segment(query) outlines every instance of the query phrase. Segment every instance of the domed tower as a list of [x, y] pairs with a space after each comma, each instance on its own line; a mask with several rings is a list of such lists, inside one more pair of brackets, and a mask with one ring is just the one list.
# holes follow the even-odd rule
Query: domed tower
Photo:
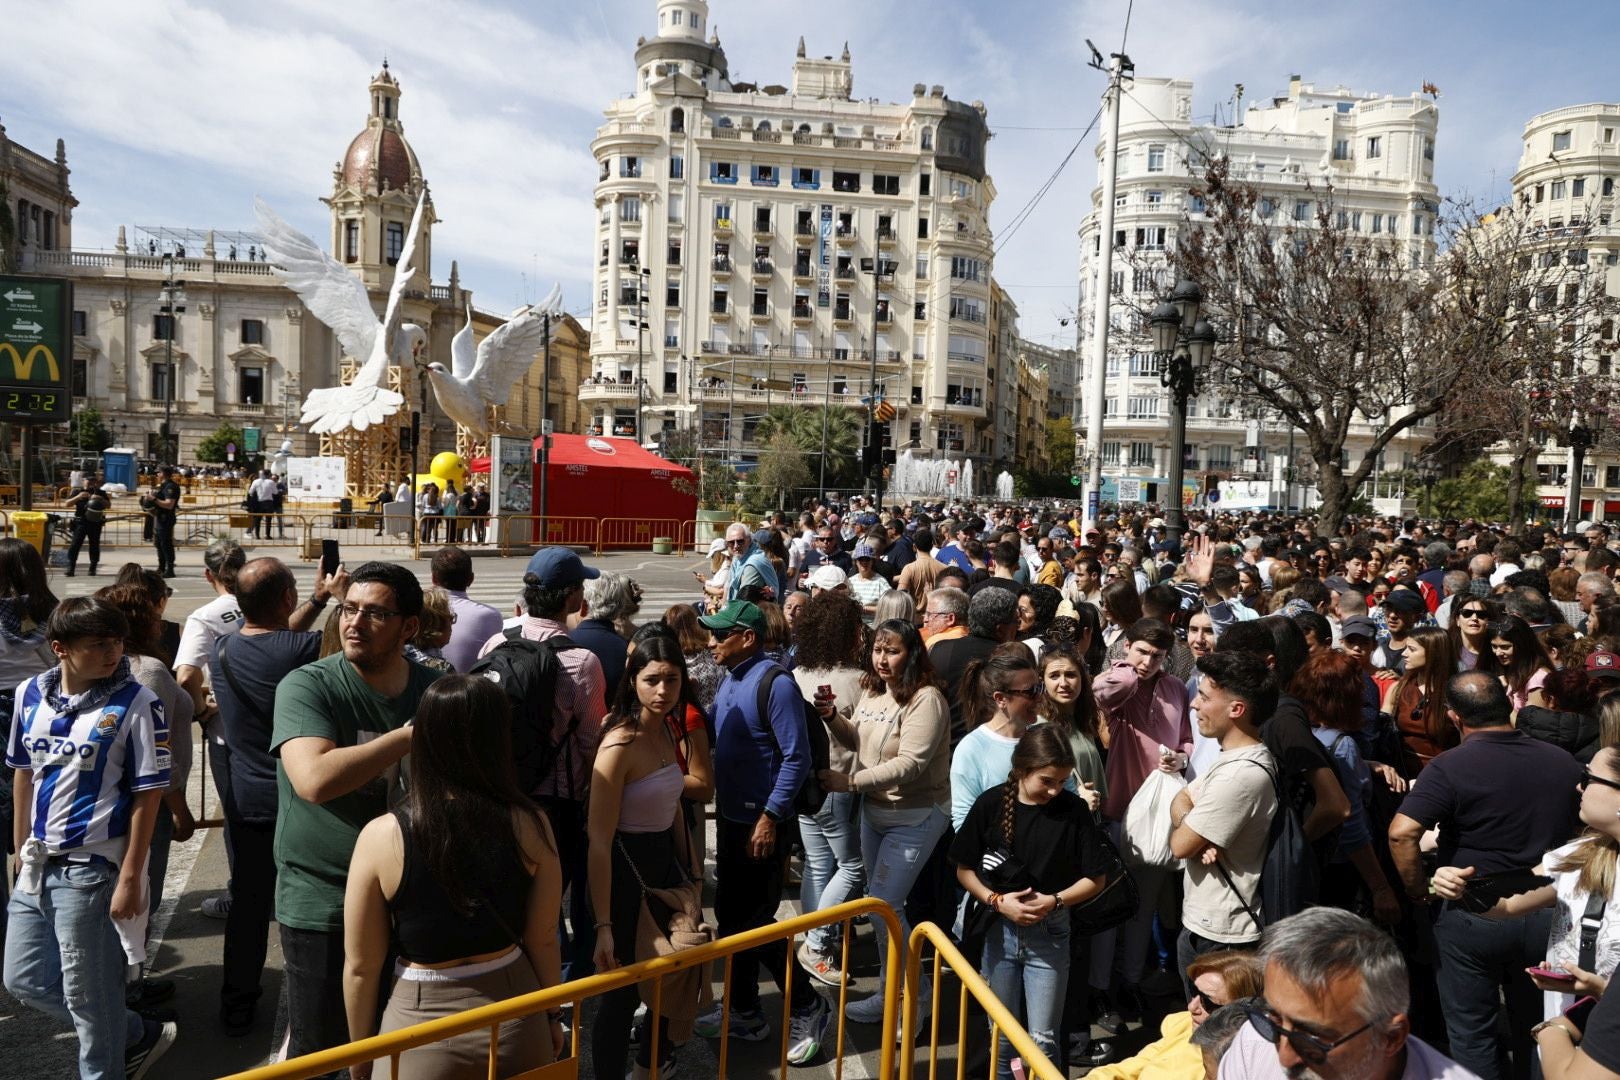
[[[384, 60], [382, 68], [369, 84], [370, 113], [364, 128], [355, 136], [333, 171], [334, 190], [325, 201], [332, 210], [332, 255], [340, 262], [355, 269], [369, 289], [386, 292], [392, 285], [394, 273], [419, 196], [427, 188], [416, 154], [404, 136], [400, 115], [401, 87]], [[436, 220], [429, 194], [413, 259], [416, 274], [412, 287], [427, 295], [431, 265], [431, 227]]]
[[644, 90], [653, 82], [677, 71], [695, 80], [711, 90], [729, 89], [729, 75], [725, 54], [709, 21], [708, 0], [657, 0], [658, 28], [656, 37], [639, 39], [636, 57], [638, 89]]

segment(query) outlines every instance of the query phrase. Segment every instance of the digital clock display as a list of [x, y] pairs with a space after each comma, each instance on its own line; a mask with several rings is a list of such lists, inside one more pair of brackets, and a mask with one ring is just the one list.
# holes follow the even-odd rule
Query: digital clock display
[[0, 414], [16, 417], [66, 419], [68, 415], [67, 402], [63, 394], [54, 390], [42, 391], [37, 389], [0, 386]]

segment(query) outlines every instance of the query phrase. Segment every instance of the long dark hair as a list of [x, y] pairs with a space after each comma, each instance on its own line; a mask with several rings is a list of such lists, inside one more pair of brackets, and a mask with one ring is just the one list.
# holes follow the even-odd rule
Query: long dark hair
[[1064, 735], [1051, 725], [1037, 725], [1028, 729], [1020, 738], [1013, 751], [1008, 779], [1004, 787], [1002, 823], [1004, 839], [1010, 851], [1013, 847], [1018, 783], [1031, 773], [1047, 767], [1060, 767], [1072, 772], [1076, 764], [1074, 755]]
[[1039, 671], [1043, 682], [1048, 667], [1055, 662], [1062, 661], [1074, 664], [1079, 673], [1079, 693], [1071, 712], [1065, 714], [1058, 709], [1050, 694], [1043, 695], [1039, 713], [1045, 720], [1061, 730], [1074, 730], [1096, 741], [1099, 734], [1099, 710], [1094, 694], [1091, 675], [1082, 656], [1071, 648], [1060, 645], [1049, 646], [1039, 662]]
[[1140, 598], [1134, 583], [1134, 576], [1129, 575], [1110, 582], [1102, 587], [1099, 598], [1102, 610], [1118, 626], [1122, 628], [1131, 626], [1143, 617]]
[[36, 624], [43, 626], [59, 602], [48, 586], [44, 561], [37, 550], [28, 542], [15, 538], [0, 539], [0, 596], [26, 597], [25, 611]]
[[[539, 817], [539, 811], [521, 789], [517, 779], [510, 736], [511, 717], [506, 697], [494, 683], [477, 676], [451, 674], [434, 681], [423, 695], [413, 720], [408, 785], [403, 824], [413, 848], [459, 914], [470, 917], [481, 898], [480, 884], [496, 877], [515, 861], [522, 865], [522, 850], [512, 813], [520, 808]], [[550, 833], [541, 825], [542, 839]]]
[[[870, 644], [875, 645], [880, 638], [895, 637], [907, 652], [905, 664], [896, 683], [893, 696], [898, 704], [905, 706], [920, 689], [935, 685], [934, 669], [917, 627], [908, 621], [891, 619], [876, 625], [870, 637]], [[884, 693], [888, 686], [877, 674], [871, 660], [871, 647], [863, 651], [861, 684], [864, 690], [878, 694]]]
[[959, 691], [965, 730], [970, 731], [989, 721], [995, 712], [992, 694], [1004, 692], [1010, 687], [1012, 678], [1020, 672], [1033, 672], [1039, 677], [1039, 670], [1028, 647], [1019, 642], [999, 644], [986, 658], [973, 660], [965, 667], [959, 685]]
[[161, 629], [161, 620], [147, 590], [141, 585], [120, 583], [101, 588], [94, 594], [97, 598], [105, 601], [121, 611], [128, 622], [128, 632], [124, 638], [125, 652], [145, 656], [153, 655], [157, 647]]
[[681, 677], [681, 689], [676, 708], [684, 714], [684, 706], [697, 704], [681, 643], [672, 630], [652, 633], [636, 640], [615, 693], [613, 702], [603, 723], [602, 734], [620, 727], [635, 733], [640, 730], [642, 708], [636, 689], [637, 678], [646, 667], [655, 662], [669, 663], [677, 668]]
[[[1538, 669], [1553, 667], [1541, 643], [1527, 622], [1520, 616], [1508, 614], [1490, 624], [1487, 631], [1486, 648], [1480, 653], [1476, 669], [1502, 678], [1511, 693], [1523, 693], [1526, 685]], [[1490, 643], [1499, 638], [1504, 639], [1513, 645], [1513, 659], [1506, 667], [1499, 662]]]

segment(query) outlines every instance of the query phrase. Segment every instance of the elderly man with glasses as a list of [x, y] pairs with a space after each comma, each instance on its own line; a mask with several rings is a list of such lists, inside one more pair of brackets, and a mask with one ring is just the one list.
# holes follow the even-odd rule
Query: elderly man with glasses
[[785, 590], [765, 552], [754, 540], [746, 524], [738, 522], [728, 526], [725, 539], [726, 549], [731, 558], [726, 600], [746, 599], [751, 601], [778, 600], [784, 596]]
[[1410, 1033], [1408, 976], [1405, 962], [1395, 939], [1363, 918], [1333, 907], [1314, 907], [1271, 925], [1264, 935], [1260, 956], [1265, 966], [1263, 997], [1244, 1006], [1250, 1022], [1238, 1033], [1220, 1063], [1219, 1080], [1279, 1080], [1307, 1076], [1347, 1080], [1468, 1080], [1475, 1075]]

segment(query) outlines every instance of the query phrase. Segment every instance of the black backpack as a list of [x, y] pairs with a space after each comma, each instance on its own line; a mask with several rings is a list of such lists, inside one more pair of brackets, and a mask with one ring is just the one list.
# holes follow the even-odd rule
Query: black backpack
[[[509, 700], [512, 716], [512, 752], [520, 787], [526, 794], [534, 791], [559, 765], [559, 760], [569, 754], [581, 717], [575, 714], [559, 741], [553, 739], [553, 716], [558, 680], [565, 677], [559, 653], [580, 647], [564, 635], [555, 635], [542, 641], [532, 641], [522, 636], [521, 626], [504, 630], [505, 640], [474, 664], [468, 674], [482, 676], [497, 684]], [[572, 781], [571, 770], [568, 775], [570, 789]]]
[[825, 802], [827, 793], [819, 780], [819, 773], [830, 766], [829, 737], [825, 723], [815, 709], [813, 703], [803, 697], [790, 673], [779, 667], [760, 681], [757, 698], [757, 712], [762, 722], [775, 740], [774, 728], [769, 724], [769, 696], [772, 685], [777, 678], [785, 677], [794, 683], [795, 694], [802, 706], [810, 753], [810, 771], [794, 799], [793, 808], [796, 814], [813, 815], [820, 811]]
[[1217, 862], [1217, 869], [1244, 909], [1261, 929], [1316, 904], [1319, 894], [1319, 870], [1315, 853], [1305, 835], [1300, 817], [1287, 800], [1277, 773], [1256, 761], [1248, 760], [1267, 774], [1275, 792], [1277, 807], [1270, 823], [1259, 888], [1252, 902], [1239, 892], [1224, 866]]

